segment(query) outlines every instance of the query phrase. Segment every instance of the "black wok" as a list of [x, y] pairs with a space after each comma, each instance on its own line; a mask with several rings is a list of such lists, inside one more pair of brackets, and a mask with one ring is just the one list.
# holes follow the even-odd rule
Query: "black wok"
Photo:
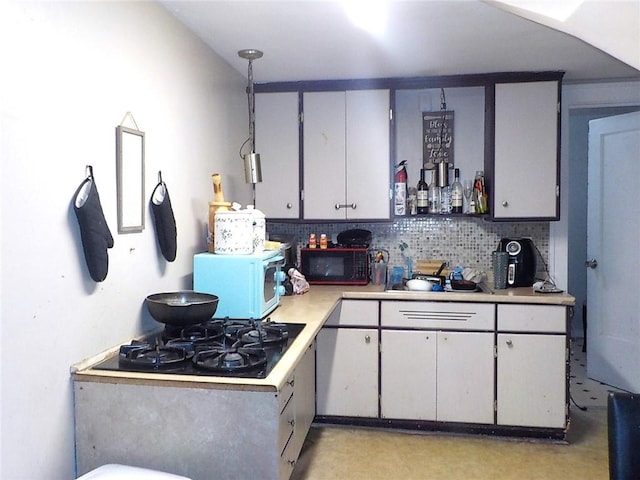
[[219, 298], [215, 295], [190, 291], [178, 291], [180, 292], [161, 293], [153, 294], [146, 297], [145, 302], [150, 314], [156, 321], [170, 325], [177, 326], [185, 326], [197, 324], [210, 320], [213, 316], [217, 308]]

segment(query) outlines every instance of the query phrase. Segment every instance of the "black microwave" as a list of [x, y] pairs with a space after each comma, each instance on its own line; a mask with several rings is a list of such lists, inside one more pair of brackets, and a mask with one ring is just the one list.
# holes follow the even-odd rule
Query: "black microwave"
[[334, 247], [332, 248], [301, 248], [300, 253], [300, 262], [301, 272], [310, 284], [366, 285], [369, 281], [369, 263], [368, 248], [354, 248]]

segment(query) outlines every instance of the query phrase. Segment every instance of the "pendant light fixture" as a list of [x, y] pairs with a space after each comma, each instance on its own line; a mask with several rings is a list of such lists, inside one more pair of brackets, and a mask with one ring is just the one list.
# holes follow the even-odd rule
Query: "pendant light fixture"
[[[255, 184], [262, 181], [262, 176], [260, 159], [260, 155], [255, 152], [255, 101], [252, 64], [253, 60], [261, 58], [264, 55], [262, 51], [254, 49], [246, 49], [238, 51], [238, 55], [242, 58], [248, 60], [248, 85], [247, 89], [249, 121], [249, 137], [243, 144], [240, 150], [240, 155], [243, 159], [244, 163], [245, 177], [246, 183], [253, 184], [254, 194], [254, 205], [255, 203]], [[247, 142], [250, 149], [249, 153], [243, 154], [242, 151]]]

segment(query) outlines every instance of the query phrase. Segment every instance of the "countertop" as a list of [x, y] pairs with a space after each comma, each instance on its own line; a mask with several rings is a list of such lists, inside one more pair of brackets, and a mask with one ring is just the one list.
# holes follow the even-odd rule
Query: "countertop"
[[341, 299], [447, 301], [493, 303], [516, 303], [573, 306], [576, 298], [565, 293], [555, 294], [546, 294], [536, 293], [527, 287], [499, 290], [488, 289], [487, 293], [429, 292], [385, 291], [383, 286], [324, 286], [312, 285], [309, 291], [302, 295], [282, 297], [281, 304], [270, 316], [272, 322], [282, 322], [305, 323], [305, 327], [288, 349], [286, 353], [265, 379], [252, 379], [204, 376], [200, 377], [172, 374], [159, 375], [151, 373], [121, 372], [94, 370], [91, 367], [118, 351], [119, 345], [100, 354], [77, 363], [71, 369], [74, 381], [87, 381], [132, 384], [147, 384], [161, 386], [178, 386], [186, 388], [231, 389], [258, 391], [278, 391], [291, 376], [297, 364]]

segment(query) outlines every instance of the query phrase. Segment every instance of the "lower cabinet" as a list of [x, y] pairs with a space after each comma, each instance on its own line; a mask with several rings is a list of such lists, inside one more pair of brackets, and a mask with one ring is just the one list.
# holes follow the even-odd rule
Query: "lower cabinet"
[[484, 426], [494, 431], [521, 433], [527, 431], [534, 435], [564, 436], [568, 423], [568, 382], [567, 307], [559, 305], [503, 304], [460, 302], [392, 301], [365, 301], [343, 300], [341, 314], [332, 315], [329, 325], [322, 329], [317, 338], [317, 378], [316, 391], [317, 415], [324, 417], [350, 417], [377, 420], [380, 425], [405, 425], [410, 421], [466, 424]]
[[317, 337], [317, 377], [316, 381], [317, 415], [324, 415], [362, 417], [378, 417], [378, 333], [377, 329], [347, 328], [326, 329], [321, 330]]
[[295, 400], [295, 417], [294, 442], [296, 457], [298, 456], [311, 425], [315, 416], [315, 343], [312, 343], [308, 348], [302, 360], [296, 369], [295, 374], [294, 394]]
[[344, 300], [330, 316], [327, 322], [316, 338], [316, 398], [317, 414], [323, 416], [345, 416], [374, 418], [378, 416], [378, 348], [379, 302], [370, 300]]
[[280, 479], [284, 480], [289, 478], [293, 470], [314, 417], [315, 411], [315, 344], [311, 343], [292, 376], [280, 393], [282, 409], [280, 417], [279, 435], [280, 455]]
[[494, 424], [494, 334], [487, 332], [464, 332], [417, 330], [381, 330], [381, 373], [381, 414], [382, 418], [450, 422], [483, 423]]
[[502, 425], [557, 428], [566, 428], [568, 419], [568, 352], [566, 326], [566, 307], [556, 306], [512, 305], [498, 305], [497, 366], [497, 424]]
[[386, 418], [428, 420], [436, 420], [436, 392], [437, 374], [436, 370], [437, 354], [437, 332], [393, 331], [385, 331], [381, 332], [381, 417]]

